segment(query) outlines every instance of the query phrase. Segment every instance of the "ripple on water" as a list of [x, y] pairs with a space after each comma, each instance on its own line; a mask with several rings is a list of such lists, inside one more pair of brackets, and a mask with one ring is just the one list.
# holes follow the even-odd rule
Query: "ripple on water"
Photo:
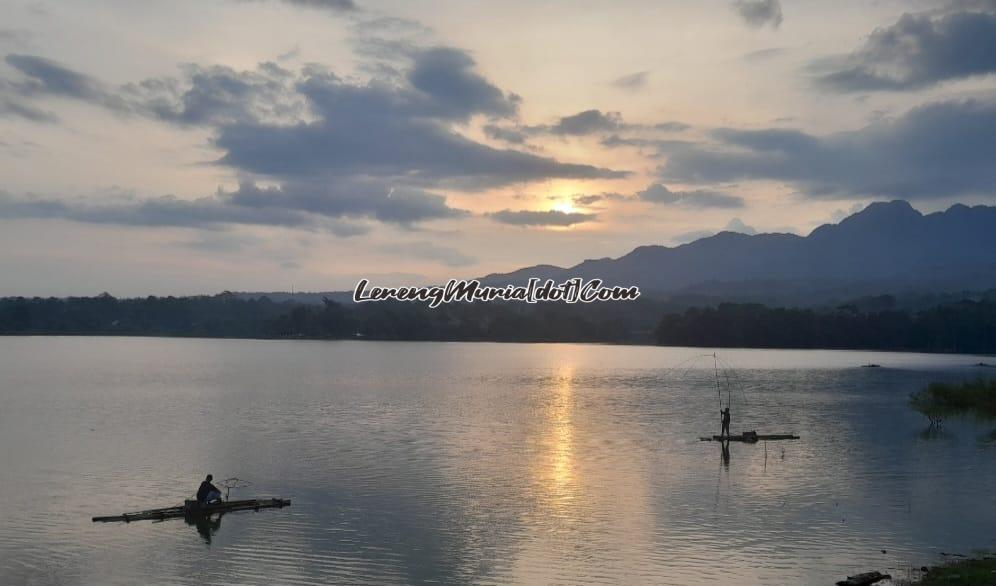
[[[4, 583], [75, 584], [578, 583], [735, 584], [824, 582], [850, 572], [930, 562], [939, 549], [958, 551], [990, 546], [996, 510], [964, 504], [987, 502], [996, 474], [989, 450], [975, 439], [990, 431], [972, 422], [952, 422], [940, 440], [921, 434], [923, 422], [904, 405], [909, 392], [933, 378], [974, 376], [971, 357], [847, 353], [727, 351], [727, 359], [740, 367], [731, 391], [737, 428], [799, 432], [802, 441], [732, 446], [727, 461], [718, 445], [696, 440], [718, 426], [718, 400], [712, 368], [670, 369], [701, 350], [567, 345], [296, 343], [226, 340], [0, 339], [0, 495], [7, 506], [0, 530], [0, 577]], [[232, 496], [283, 495], [295, 500], [290, 509], [224, 515], [215, 526], [184, 523], [91, 524], [88, 517], [180, 503], [208, 471], [254, 482]], [[873, 371], [854, 367], [867, 361], [895, 367]]]

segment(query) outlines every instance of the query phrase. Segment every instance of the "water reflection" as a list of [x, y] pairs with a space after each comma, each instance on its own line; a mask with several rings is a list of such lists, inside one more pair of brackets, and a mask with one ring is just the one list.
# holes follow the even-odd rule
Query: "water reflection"
[[552, 385], [544, 414], [545, 435], [542, 442], [543, 452], [537, 463], [540, 483], [545, 492], [544, 506], [548, 507], [551, 513], [564, 520], [572, 519], [571, 507], [575, 500], [577, 489], [576, 469], [574, 458], [574, 438], [575, 432], [573, 419], [574, 401], [573, 384], [574, 368], [565, 366], [561, 371]]
[[198, 514], [189, 514], [184, 517], [185, 524], [195, 526], [197, 531], [206, 544], [210, 545], [212, 541], [212, 537], [218, 532], [221, 526], [222, 513], [208, 515]]
[[[699, 350], [569, 345], [411, 344], [52, 338], [0, 340], [0, 495], [8, 505], [0, 536], [0, 582], [51, 584], [208, 584], [439, 583], [810, 584], [873, 568], [887, 570], [903, 560], [930, 561], [931, 552], [990, 546], [996, 508], [964, 506], [988, 500], [996, 476], [991, 447], [974, 440], [992, 427], [952, 421], [950, 432], [961, 441], [920, 442], [914, 435], [925, 425], [905, 404], [910, 391], [945, 373], [900, 368], [860, 369], [858, 363], [975, 362], [962, 357], [736, 351], [750, 402], [736, 407], [737, 427], [805, 432], [800, 442], [720, 446], [720, 459], [700, 437], [717, 426], [713, 371], [692, 372], [682, 379], [663, 367]], [[211, 519], [107, 526], [89, 523], [91, 514], [167, 506], [205, 467], [253, 480], [252, 496], [276, 495], [294, 498], [294, 507], [277, 512], [237, 513]]]

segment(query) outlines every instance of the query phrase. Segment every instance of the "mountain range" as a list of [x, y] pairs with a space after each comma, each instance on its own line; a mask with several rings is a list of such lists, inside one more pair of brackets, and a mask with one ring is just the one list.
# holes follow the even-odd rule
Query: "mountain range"
[[490, 285], [521, 284], [534, 277], [560, 282], [573, 277], [598, 278], [611, 285], [638, 285], [645, 294], [672, 297], [683, 295], [720, 300], [750, 300], [768, 303], [807, 304], [880, 293], [956, 291], [996, 288], [996, 207], [955, 205], [942, 212], [922, 214], [904, 200], [874, 203], [836, 224], [821, 225], [806, 236], [782, 233], [748, 234], [724, 232], [678, 246], [642, 246], [621, 257], [587, 260], [571, 267], [538, 265], [502, 274], [491, 274], [480, 280]]

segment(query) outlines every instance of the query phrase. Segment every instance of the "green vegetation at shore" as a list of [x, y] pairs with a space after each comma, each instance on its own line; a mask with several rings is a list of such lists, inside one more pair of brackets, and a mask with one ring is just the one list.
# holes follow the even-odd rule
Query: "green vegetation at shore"
[[405, 302], [351, 303], [326, 299], [319, 304], [224, 293], [216, 296], [119, 298], [105, 294], [94, 297], [48, 298], [0, 297], [0, 335], [46, 335], [57, 334], [183, 336], [257, 338], [366, 339], [428, 341], [591, 342], [720, 347], [865, 349], [976, 353], [996, 353], [996, 301], [987, 297], [948, 303], [921, 310], [898, 310], [890, 296], [874, 297], [875, 304], [852, 304], [820, 309], [770, 308], [762, 305], [725, 303], [714, 307], [685, 309], [678, 301], [642, 297], [635, 301], [582, 304], [493, 302], [483, 303], [451, 303], [432, 310], [424, 303]]
[[996, 558], [992, 557], [974, 559], [967, 559], [952, 563], [936, 566], [930, 569], [916, 584], [920, 586], [958, 586], [967, 585], [977, 586], [996, 585]]
[[996, 419], [996, 379], [979, 379], [955, 384], [935, 382], [910, 396], [910, 406], [935, 423], [947, 417], [966, 415], [973, 415], [981, 418]]

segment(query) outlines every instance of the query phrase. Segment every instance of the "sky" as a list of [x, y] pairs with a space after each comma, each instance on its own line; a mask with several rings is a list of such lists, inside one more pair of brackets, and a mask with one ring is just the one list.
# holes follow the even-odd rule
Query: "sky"
[[561, 0], [148, 0], [0, 1], [0, 295], [183, 295], [237, 291], [348, 291], [363, 277], [378, 285], [423, 285], [543, 264], [570, 266], [590, 258], [616, 257], [644, 244], [677, 245], [721, 231], [808, 233], [819, 225], [838, 221], [873, 201], [905, 199], [927, 214], [957, 203], [996, 204], [996, 0], [701, 0]]

